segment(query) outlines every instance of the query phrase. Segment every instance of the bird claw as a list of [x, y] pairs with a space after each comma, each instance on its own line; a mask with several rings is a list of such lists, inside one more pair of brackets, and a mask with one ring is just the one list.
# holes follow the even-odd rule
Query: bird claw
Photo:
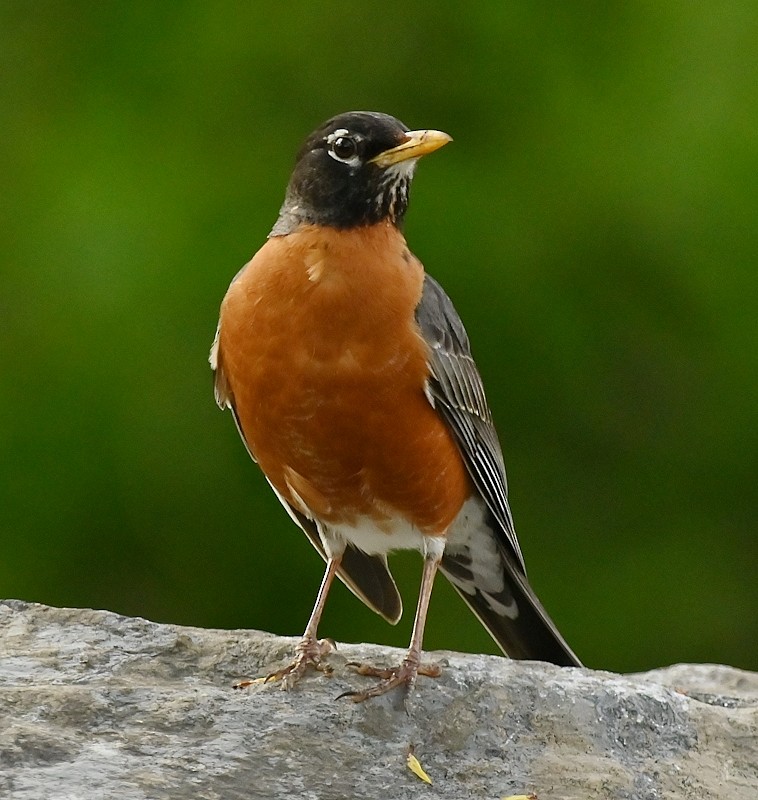
[[398, 687], [404, 687], [406, 693], [410, 690], [419, 674], [429, 677], [439, 677], [442, 672], [440, 665], [435, 663], [422, 664], [406, 659], [398, 667], [390, 668], [380, 668], [360, 662], [348, 662], [347, 666], [354, 668], [357, 674], [366, 676], [377, 677], [381, 679], [380, 683], [363, 691], [348, 691], [339, 695], [337, 699], [348, 697], [355, 703], [359, 703], [371, 698], [380, 696]]
[[322, 639], [302, 639], [296, 647], [295, 657], [291, 663], [284, 667], [274, 671], [262, 678], [239, 681], [233, 685], [233, 689], [243, 689], [257, 683], [266, 684], [281, 681], [281, 688], [286, 691], [292, 689], [301, 679], [310, 668], [329, 676], [333, 673], [333, 667], [321, 659], [338, 648], [332, 638]]
[[[377, 677], [384, 679], [388, 679], [407, 666], [412, 666], [412, 662], [404, 662], [400, 667], [390, 668], [382, 668], [361, 662], [350, 661], [345, 665], [353, 668], [357, 674], [366, 676]], [[415, 674], [436, 678], [442, 674], [442, 669], [440, 664], [432, 662], [428, 663], [422, 663], [415, 667]]]

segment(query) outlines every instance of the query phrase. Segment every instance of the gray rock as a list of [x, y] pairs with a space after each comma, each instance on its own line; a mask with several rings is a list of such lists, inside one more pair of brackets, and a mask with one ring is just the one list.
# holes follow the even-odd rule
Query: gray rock
[[[446, 798], [483, 800], [533, 792], [542, 800], [610, 798], [756, 800], [758, 796], [758, 675], [722, 666], [684, 665], [627, 676], [477, 655], [435, 653], [445, 666], [441, 679], [420, 678], [406, 711], [398, 692], [360, 705], [334, 698], [343, 691], [365, 687], [369, 679], [352, 674], [346, 660], [398, 663], [402, 652], [372, 645], [342, 645], [330, 658], [335, 670], [330, 678], [314, 674], [288, 693], [271, 684], [236, 692], [230, 687], [239, 677], [260, 675], [288, 658], [295, 641], [253, 631], [214, 631], [157, 624], [101, 611], [58, 609], [15, 601], [0, 602], [0, 797], [15, 800], [117, 800], [295, 798], [326, 800], [349, 798]], [[410, 745], [434, 784], [424, 784], [405, 765]]]

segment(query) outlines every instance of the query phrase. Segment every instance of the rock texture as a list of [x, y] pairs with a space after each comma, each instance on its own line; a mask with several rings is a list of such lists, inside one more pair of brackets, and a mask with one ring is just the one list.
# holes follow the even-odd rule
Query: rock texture
[[[758, 796], [758, 674], [711, 665], [682, 665], [634, 676], [558, 668], [539, 663], [513, 662], [496, 657], [440, 653], [433, 656], [447, 664], [440, 680], [421, 678], [406, 710], [397, 693], [360, 705], [334, 698], [342, 691], [363, 686], [368, 679], [352, 674], [345, 662], [354, 659], [395, 664], [403, 653], [370, 645], [342, 645], [330, 658], [335, 670], [331, 678], [313, 675], [288, 694], [269, 684], [235, 692], [230, 686], [240, 677], [261, 674], [286, 660], [295, 641], [252, 631], [213, 631], [156, 624], [100, 611], [59, 609], [15, 601], [0, 602], [0, 798], [19, 800], [102, 800], [305, 798], [315, 800], [427, 798], [498, 799], [509, 795], [535, 793], [542, 800], [636, 799], [755, 800]], [[405, 766], [410, 745], [433, 782], [427, 786]]]

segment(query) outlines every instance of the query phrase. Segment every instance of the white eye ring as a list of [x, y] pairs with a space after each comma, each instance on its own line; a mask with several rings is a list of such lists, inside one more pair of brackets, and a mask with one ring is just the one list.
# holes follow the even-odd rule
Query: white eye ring
[[330, 157], [339, 162], [351, 166], [358, 166], [360, 162], [357, 137], [350, 134], [347, 129], [338, 129], [328, 136], [325, 141], [329, 146], [327, 150]]

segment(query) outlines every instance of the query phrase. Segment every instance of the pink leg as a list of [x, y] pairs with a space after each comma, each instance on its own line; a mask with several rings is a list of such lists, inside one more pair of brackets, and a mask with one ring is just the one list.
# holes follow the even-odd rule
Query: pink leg
[[422, 674], [431, 677], [438, 677], [441, 673], [440, 666], [433, 664], [421, 665], [421, 652], [426, 619], [435, 576], [441, 557], [441, 553], [425, 556], [420, 592], [408, 655], [398, 667], [389, 669], [379, 669], [367, 664], [352, 663], [358, 674], [383, 678], [380, 683], [362, 692], [347, 692], [339, 697], [350, 697], [353, 702], [362, 702], [370, 698], [379, 696], [399, 686], [404, 686], [407, 692], [412, 687], [418, 674]]
[[[334, 641], [327, 639], [317, 640], [317, 630], [322, 615], [329, 590], [342, 557], [328, 559], [326, 569], [319, 590], [315, 604], [304, 633], [295, 649], [295, 657], [291, 663], [285, 667], [271, 673], [266, 677], [265, 682], [281, 680], [283, 689], [287, 690], [293, 687], [303, 676], [310, 667], [328, 674], [332, 671], [328, 665], [320, 659], [335, 648]], [[241, 681], [233, 688], [245, 688], [253, 683], [253, 681]]]

